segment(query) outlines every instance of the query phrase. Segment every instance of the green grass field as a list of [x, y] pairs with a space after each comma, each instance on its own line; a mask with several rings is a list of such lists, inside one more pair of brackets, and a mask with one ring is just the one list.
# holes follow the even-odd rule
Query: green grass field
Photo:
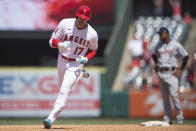
[[[146, 118], [148, 119], [143, 118], [138, 119], [124, 118], [60, 118], [56, 120], [55, 124], [60, 125], [66, 125], [73, 124], [71, 125], [78, 124], [138, 124], [142, 122], [156, 120], [160, 120], [161, 122], [161, 119], [157, 119], [151, 118], [153, 119]], [[38, 125], [42, 124], [42, 120], [44, 119], [38, 118], [0, 118], [0, 125]], [[196, 125], [196, 119], [185, 119], [184, 123], [187, 124]], [[174, 125], [176, 122], [174, 119], [173, 121]]]

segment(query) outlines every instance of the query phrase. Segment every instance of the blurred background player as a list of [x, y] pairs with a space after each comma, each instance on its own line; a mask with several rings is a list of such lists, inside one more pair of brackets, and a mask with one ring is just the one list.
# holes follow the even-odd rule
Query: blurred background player
[[[172, 110], [169, 97], [171, 96], [176, 112], [176, 117], [178, 124], [183, 124], [183, 118], [184, 120], [183, 114], [180, 103], [178, 92], [179, 86], [179, 82], [178, 80], [188, 61], [188, 54], [185, 49], [181, 46], [181, 44], [174, 40], [171, 40], [170, 38], [168, 29], [164, 27], [161, 27], [158, 33], [159, 33], [160, 38], [161, 42], [157, 44], [157, 45], [153, 53], [153, 59], [155, 63], [155, 71], [157, 72], [159, 79], [160, 87], [162, 95], [164, 107], [165, 112], [164, 121], [169, 123], [172, 124], [171, 120], [172, 118]], [[183, 59], [182, 65], [178, 68], [179, 58]]]
[[[76, 14], [76, 18], [64, 19], [61, 21], [53, 33], [49, 43], [52, 48], [58, 48], [59, 51], [57, 69], [58, 67], [58, 75], [59, 79], [60, 91], [55, 103], [53, 109], [48, 117], [44, 121], [44, 127], [48, 129], [51, 128], [52, 125], [58, 116], [61, 111], [62, 111], [66, 104], [70, 89], [73, 87], [82, 76], [84, 72], [83, 68], [84, 64], [88, 62], [88, 60], [89, 60], [95, 56], [97, 48], [98, 48], [98, 37], [96, 31], [87, 23], [90, 19], [91, 15], [91, 11], [89, 7], [85, 5], [81, 6], [80, 6]], [[89, 52], [86, 56], [86, 54], [89, 49]]]

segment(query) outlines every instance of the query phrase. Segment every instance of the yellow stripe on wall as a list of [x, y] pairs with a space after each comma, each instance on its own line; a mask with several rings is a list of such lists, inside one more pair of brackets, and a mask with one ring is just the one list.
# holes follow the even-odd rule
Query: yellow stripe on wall
[[[50, 70], [54, 71], [58, 69], [55, 67], [0, 67], [0, 72], [3, 71], [33, 71], [34, 70], [39, 71], [37, 70], [42, 71], [52, 71]], [[104, 67], [85, 67], [85, 70], [88, 71], [97, 71], [101, 73], [105, 73], [106, 72], [106, 68]]]

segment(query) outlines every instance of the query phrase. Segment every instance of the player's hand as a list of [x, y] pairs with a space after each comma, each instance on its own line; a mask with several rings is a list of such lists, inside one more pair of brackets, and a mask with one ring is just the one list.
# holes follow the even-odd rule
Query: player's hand
[[82, 56], [78, 56], [81, 58], [76, 58], [76, 60], [79, 64], [83, 64], [88, 62], [88, 61], [87, 57]]
[[66, 50], [70, 45], [70, 42], [68, 41], [64, 41], [66, 42], [62, 42], [58, 43], [58, 48], [62, 50]]
[[173, 76], [174, 75], [178, 77], [180, 77], [182, 73], [182, 70], [179, 68], [177, 68], [176, 71], [173, 72]]

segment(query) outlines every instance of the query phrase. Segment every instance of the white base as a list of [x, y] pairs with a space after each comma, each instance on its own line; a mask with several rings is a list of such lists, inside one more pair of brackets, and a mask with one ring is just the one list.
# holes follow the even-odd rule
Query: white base
[[169, 126], [169, 123], [160, 121], [148, 121], [146, 122], [140, 123], [140, 126], [148, 126], [146, 127], [153, 126]]

